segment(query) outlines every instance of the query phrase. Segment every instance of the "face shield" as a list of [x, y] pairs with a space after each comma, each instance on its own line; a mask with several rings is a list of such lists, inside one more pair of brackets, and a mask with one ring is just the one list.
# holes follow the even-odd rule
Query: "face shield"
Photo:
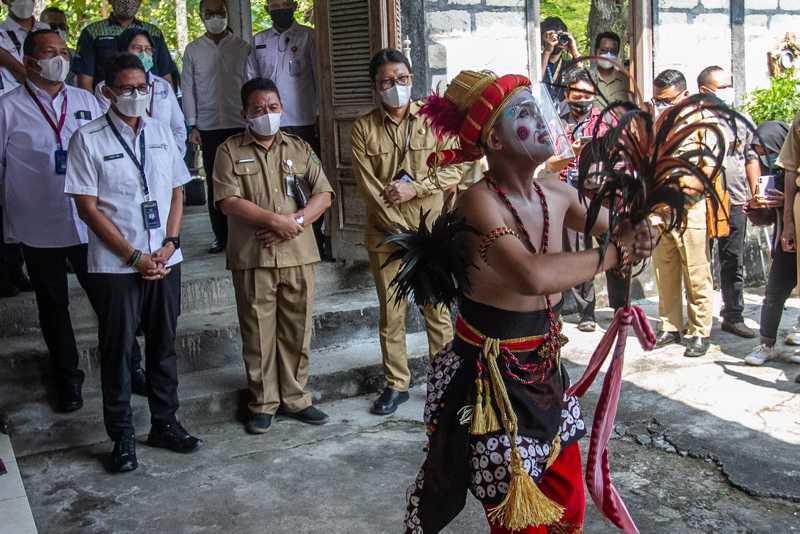
[[565, 131], [546, 88], [539, 83], [534, 85], [517, 90], [498, 117], [496, 125], [501, 136], [508, 143], [511, 150], [517, 153], [527, 155], [530, 159], [538, 164], [552, 156], [558, 159], [569, 159], [575, 156]]

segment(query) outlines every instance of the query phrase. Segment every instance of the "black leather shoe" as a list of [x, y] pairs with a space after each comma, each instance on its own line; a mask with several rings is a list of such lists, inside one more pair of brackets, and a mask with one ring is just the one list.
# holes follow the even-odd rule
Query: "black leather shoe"
[[669, 331], [662, 331], [657, 335], [656, 341], [655, 348], [660, 348], [672, 344], [680, 344], [681, 340], [681, 335], [679, 332]]
[[24, 272], [20, 271], [12, 275], [12, 282], [20, 291], [25, 292], [32, 292], [34, 288], [33, 287], [31, 282], [27, 275]]
[[190, 435], [177, 421], [169, 424], [153, 424], [148, 437], [147, 444], [154, 447], [165, 448], [174, 452], [181, 453], [191, 453], [196, 451], [201, 448], [204, 444], [203, 440]]
[[285, 416], [293, 418], [308, 424], [317, 425], [322, 425], [328, 422], [329, 416], [314, 406], [309, 406], [303, 410], [296, 412], [285, 412]]
[[795, 379], [795, 382], [800, 384], [800, 374], [798, 374]]
[[132, 384], [132, 392], [137, 395], [143, 396], [147, 396], [147, 385], [146, 376], [144, 370], [140, 367], [133, 371], [131, 376]]
[[251, 434], [263, 434], [269, 431], [272, 423], [273, 415], [264, 413], [260, 413], [256, 414], [252, 414], [246, 424], [246, 431]]
[[83, 402], [81, 390], [82, 389], [81, 384], [66, 383], [61, 385], [59, 393], [58, 404], [58, 410], [63, 413], [67, 413], [77, 411], [83, 407]]
[[709, 338], [700, 336], [692, 336], [686, 338], [686, 349], [683, 356], [690, 358], [700, 357], [706, 354], [709, 347]]
[[409, 400], [409, 396], [408, 392], [401, 392], [388, 387], [386, 387], [378, 399], [375, 400], [370, 411], [376, 415], [388, 415], [394, 413], [397, 409], [399, 405]]
[[138, 465], [135, 448], [135, 436], [132, 434], [124, 436], [119, 440], [114, 442], [114, 447], [111, 456], [111, 471], [117, 473], [129, 472], [137, 469]]
[[220, 253], [224, 251], [225, 249], [225, 243], [223, 243], [217, 240], [214, 240], [210, 245], [208, 251], [208, 253], [213, 254]]
[[736, 323], [732, 323], [723, 321], [721, 325], [722, 330], [744, 338], [756, 338], [756, 332], [750, 328], [742, 321]]

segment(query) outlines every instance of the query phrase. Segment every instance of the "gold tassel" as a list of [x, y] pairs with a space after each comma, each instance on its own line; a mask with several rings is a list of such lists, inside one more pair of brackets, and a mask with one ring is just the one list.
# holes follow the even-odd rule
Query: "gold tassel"
[[487, 433], [484, 407], [483, 381], [481, 378], [477, 378], [475, 382], [476, 392], [476, 401], [472, 413], [472, 417], [470, 429], [470, 434], [475, 435], [483, 435]]
[[502, 428], [492, 403], [491, 390], [491, 383], [488, 382], [484, 387], [484, 399], [483, 404], [486, 433], [497, 432]]
[[560, 454], [561, 450], [561, 440], [560, 436], [556, 436], [553, 441], [551, 445], [551, 452], [546, 464], [546, 468], [549, 468], [557, 459]]
[[564, 507], [553, 501], [540, 490], [531, 477], [524, 469], [517, 449], [513, 447], [511, 462], [511, 479], [506, 496], [500, 504], [488, 512], [490, 522], [497, 523], [512, 531], [525, 529], [530, 526], [549, 525], [558, 522], [564, 513]]

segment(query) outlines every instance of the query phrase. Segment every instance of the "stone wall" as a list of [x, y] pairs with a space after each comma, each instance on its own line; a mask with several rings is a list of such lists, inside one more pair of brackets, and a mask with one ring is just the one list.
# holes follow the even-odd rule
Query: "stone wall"
[[676, 68], [686, 75], [691, 91], [696, 89], [696, 76], [704, 67], [715, 64], [728, 68], [734, 72], [737, 94], [739, 98], [756, 88], [768, 85], [767, 53], [789, 30], [800, 34], [800, 0], [654, 0], [654, 70], [656, 74], [667, 68]]
[[[427, 59], [426, 90], [434, 89], [441, 83], [450, 79], [463, 69], [490, 69], [497, 72], [528, 72], [528, 57], [526, 35], [526, 0], [408, 0], [404, 3], [424, 2], [424, 44]], [[412, 47], [418, 47], [423, 44], [418, 41], [412, 43]]]

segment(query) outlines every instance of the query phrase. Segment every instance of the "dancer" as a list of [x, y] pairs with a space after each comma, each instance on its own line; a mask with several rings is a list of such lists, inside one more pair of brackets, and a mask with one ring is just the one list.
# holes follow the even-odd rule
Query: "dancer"
[[[406, 266], [422, 236], [427, 257], [449, 262], [444, 270], [430, 261], [416, 262], [417, 269], [402, 269], [395, 283], [399, 299], [413, 293], [417, 304], [460, 301], [455, 340], [431, 363], [425, 417], [429, 438], [428, 456], [409, 491], [406, 532], [427, 534], [439, 532], [462, 510], [468, 488], [485, 507], [492, 533], [582, 532], [585, 504], [578, 439], [586, 432], [578, 400], [565, 394], [570, 381], [560, 359], [560, 347], [565, 341], [558, 316], [561, 292], [594, 277], [598, 271], [625, 268], [651, 255], [654, 236], [647, 225], [618, 224], [609, 248], [561, 253], [562, 227], [585, 232], [586, 210], [575, 189], [553, 174], [534, 179], [536, 168], [553, 154], [553, 137], [548, 128], [561, 128], [548, 98], [534, 98], [529, 79], [518, 75], [496, 76], [490, 73], [463, 71], [452, 81], [444, 97], [430, 97], [423, 110], [440, 134], [459, 135], [462, 149], [439, 152], [432, 158], [439, 167], [474, 160], [485, 154], [489, 164], [487, 175], [458, 198], [455, 217], [438, 218], [430, 232], [396, 232], [386, 239], [401, 248], [390, 260], [402, 258]], [[596, 235], [607, 231], [608, 221], [601, 213], [590, 232]]]

